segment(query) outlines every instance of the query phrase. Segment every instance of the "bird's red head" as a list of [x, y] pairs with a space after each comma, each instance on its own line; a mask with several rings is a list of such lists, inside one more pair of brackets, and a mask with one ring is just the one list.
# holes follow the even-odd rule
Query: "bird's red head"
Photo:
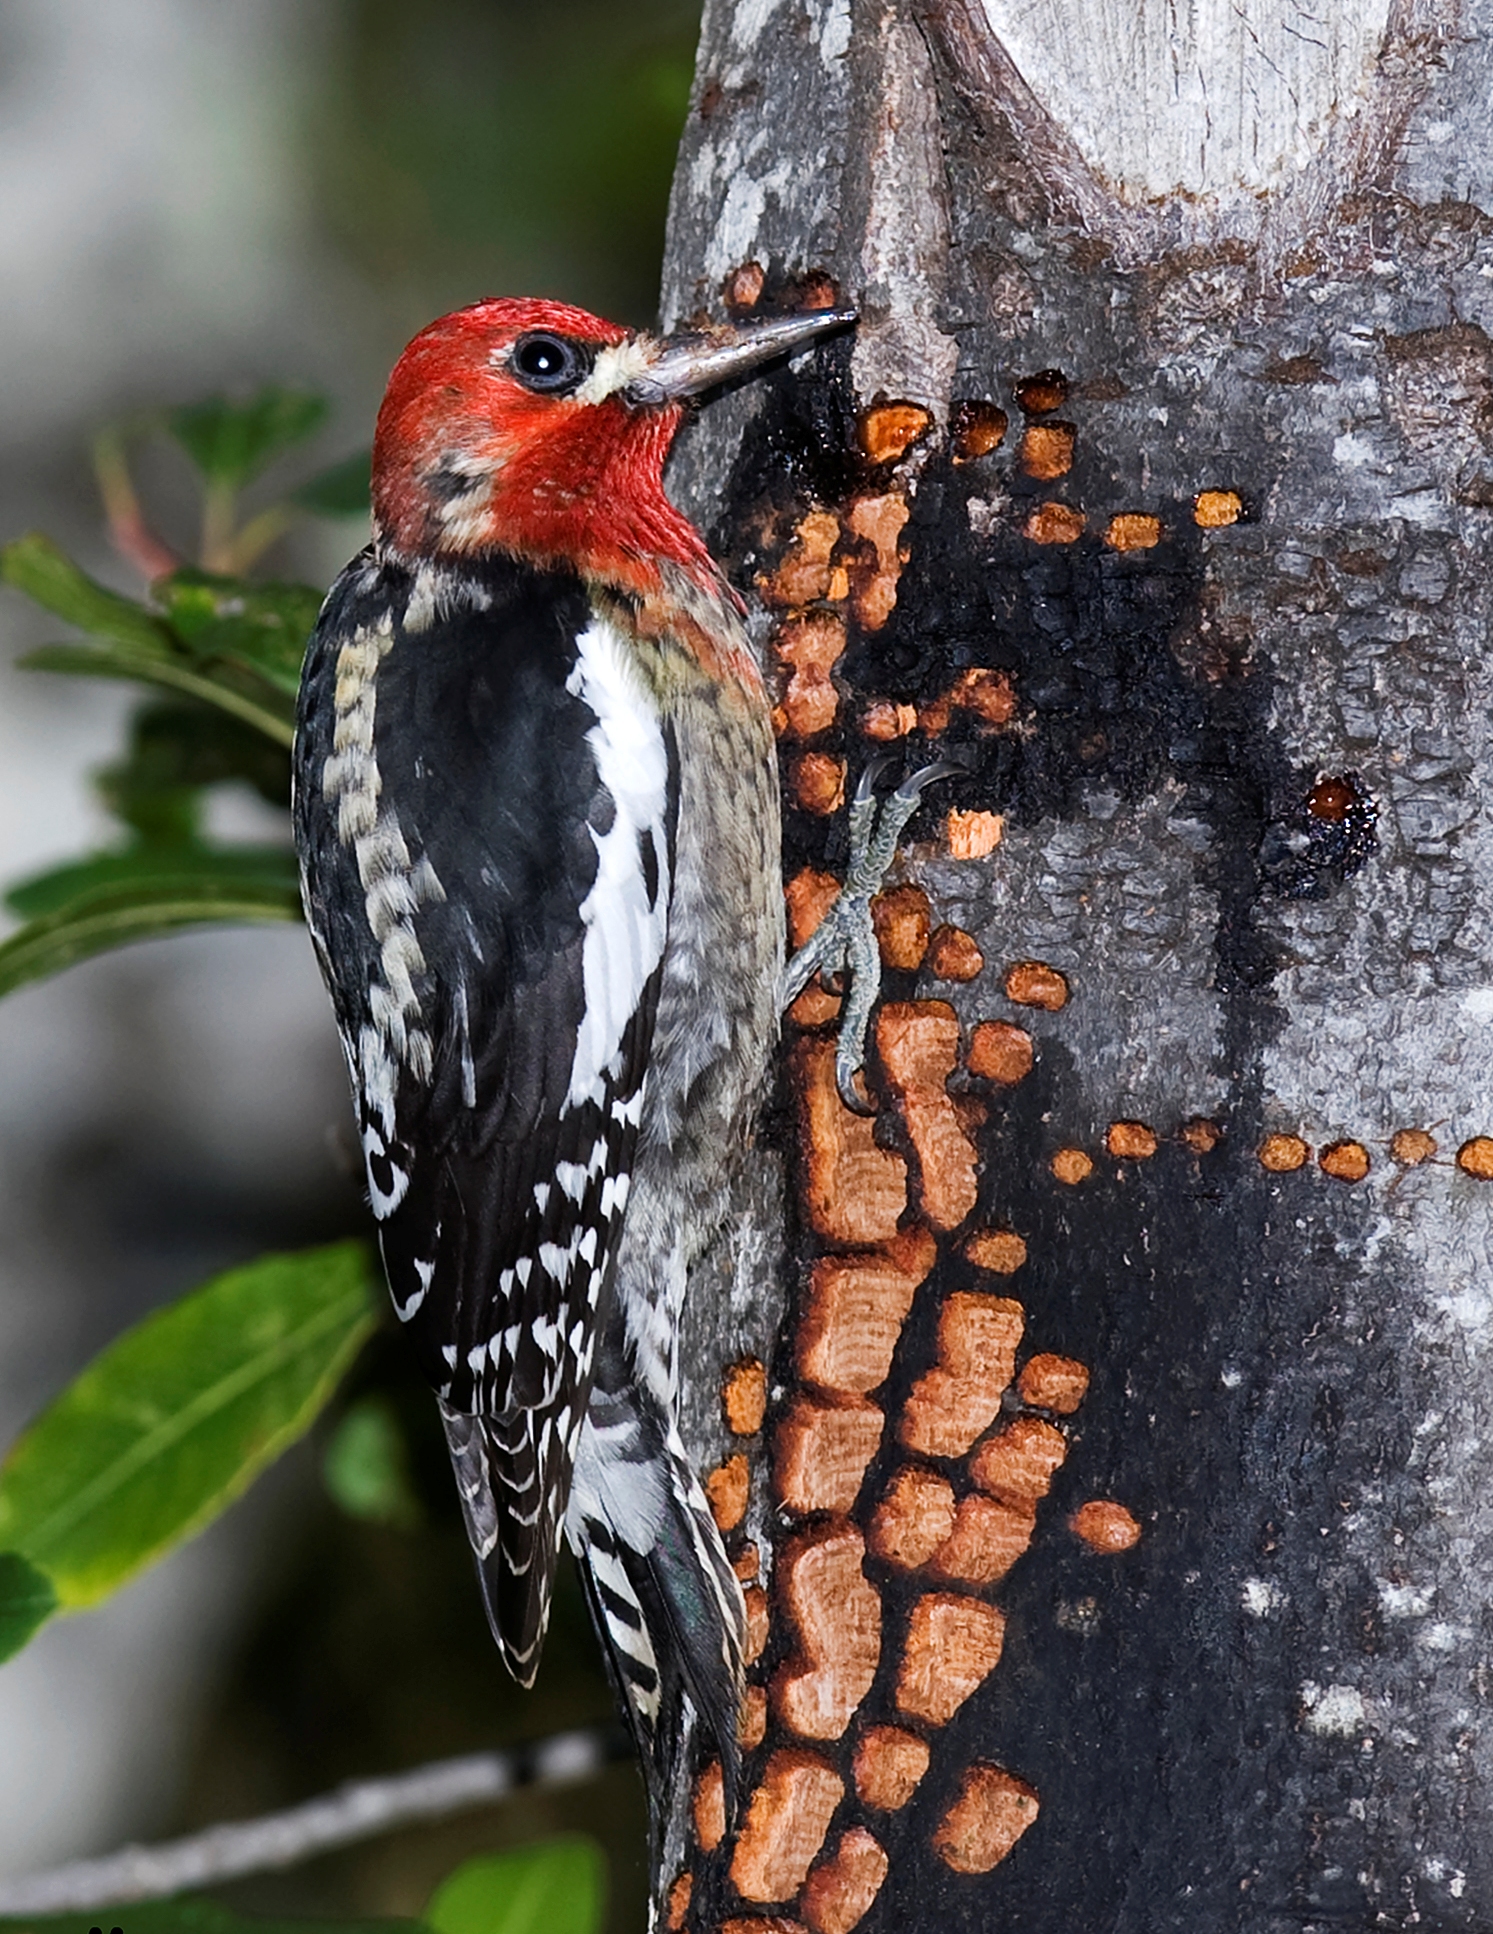
[[541, 564], [570, 563], [588, 575], [649, 591], [657, 587], [661, 562], [672, 562], [700, 580], [715, 573], [700, 534], [666, 498], [661, 474], [688, 396], [786, 352], [852, 319], [829, 311], [667, 342], [628, 331], [567, 304], [495, 297], [443, 317], [414, 337], [395, 366], [378, 419], [373, 459], [373, 509], [380, 544], [404, 558], [470, 556], [499, 549]]
[[626, 383], [643, 368], [646, 351], [627, 331], [568, 305], [538, 300], [491, 299], [441, 318], [412, 339], [393, 372], [377, 423], [373, 470], [374, 515], [382, 540], [403, 556], [468, 555], [499, 548], [540, 562], [573, 561], [601, 576], [634, 575], [638, 562], [662, 555], [697, 569], [706, 557], [700, 537], [664, 496], [661, 470], [683, 409], [676, 400], [651, 409], [628, 405]]

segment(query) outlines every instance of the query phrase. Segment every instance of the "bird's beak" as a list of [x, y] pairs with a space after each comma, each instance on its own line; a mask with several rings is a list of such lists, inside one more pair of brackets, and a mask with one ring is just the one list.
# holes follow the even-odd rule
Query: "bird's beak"
[[702, 332], [683, 333], [665, 340], [647, 369], [628, 383], [623, 393], [628, 401], [641, 407], [657, 407], [721, 385], [857, 322], [855, 309], [837, 309], [769, 319]]

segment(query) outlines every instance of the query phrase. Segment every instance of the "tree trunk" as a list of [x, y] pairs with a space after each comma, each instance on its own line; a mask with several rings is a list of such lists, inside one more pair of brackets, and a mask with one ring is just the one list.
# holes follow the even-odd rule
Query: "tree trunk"
[[802, 934], [846, 865], [841, 786], [883, 750], [908, 770], [949, 755], [966, 769], [926, 794], [879, 912], [885, 970], [865, 1124], [838, 1104], [829, 1075], [835, 1001], [811, 988], [786, 1028], [784, 1089], [730, 1233], [689, 1304], [687, 1422], [752, 1589], [757, 1639], [743, 1815], [723, 1840], [707, 1769], [678, 1854], [677, 1925], [1142, 1933], [1493, 1925], [1493, 1441], [1493, 1265], [1493, 957], [1486, 638], [1493, 472], [1493, 146], [1487, 21], [1415, 0], [1356, 0], [1318, 15], [1272, 0], [1227, 10], [1052, 0], [719, 0], [708, 8], [672, 217], [664, 319], [856, 301], [857, 335], [709, 410], [683, 444], [673, 479], [748, 596], [780, 697], [790, 911]]

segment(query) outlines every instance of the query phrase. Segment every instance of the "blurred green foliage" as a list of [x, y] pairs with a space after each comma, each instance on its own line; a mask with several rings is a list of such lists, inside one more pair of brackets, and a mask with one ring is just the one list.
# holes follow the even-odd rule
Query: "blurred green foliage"
[[46, 1575], [61, 1610], [96, 1604], [214, 1518], [315, 1421], [372, 1331], [384, 1301], [367, 1244], [353, 1240], [289, 1255], [269, 1256], [228, 1272], [150, 1315], [107, 1347], [22, 1434], [0, 1465], [0, 1550], [14, 1551]]
[[351, 1517], [408, 1529], [421, 1522], [421, 1506], [412, 1484], [404, 1429], [390, 1401], [372, 1394], [350, 1405], [332, 1435], [323, 1454], [322, 1475], [329, 1495]]
[[601, 1923], [605, 1889], [605, 1865], [601, 1848], [584, 1834], [569, 1834], [467, 1861], [441, 1884], [426, 1908], [425, 1921], [438, 1934], [595, 1934]]
[[431, 0], [415, 9], [398, 0], [346, 0], [313, 150], [325, 218], [340, 244], [378, 287], [402, 300], [409, 329], [444, 309], [491, 293], [559, 295], [625, 321], [648, 323], [655, 316], [669, 183], [688, 100], [700, 11], [690, 0], [579, 0], [551, 8], [509, 0]]
[[[205, 1734], [190, 1804], [200, 1822], [283, 1803], [342, 1777], [605, 1718], [612, 1706], [573, 1573], [562, 1567], [540, 1688], [523, 1695], [499, 1671], [485, 1627], [433, 1408], [394, 1341], [372, 1327], [367, 1255], [352, 1245], [259, 1261], [162, 1310], [97, 1358], [13, 1448], [0, 1482], [0, 1660], [60, 1611], [99, 1597], [212, 1516], [328, 1402], [345, 1404], [322, 1441], [325, 1498]], [[118, 758], [94, 778], [119, 827], [119, 843], [11, 888], [7, 904], [28, 923], [0, 948], [0, 992], [126, 941], [206, 922], [296, 918], [294, 863], [288, 846], [219, 845], [205, 833], [205, 789], [235, 781], [284, 806], [296, 674], [319, 594], [303, 586], [250, 583], [245, 575], [301, 513], [347, 516], [367, 509], [369, 456], [354, 455], [268, 503], [259, 473], [314, 434], [326, 415], [319, 396], [277, 385], [238, 402], [219, 398], [116, 425], [99, 438], [94, 461], [116, 545], [152, 583], [148, 597], [127, 599], [95, 583], [44, 537], [7, 546], [0, 576], [83, 635], [30, 653], [33, 669], [135, 681], [151, 688]], [[509, 0], [341, 0], [325, 60], [307, 77], [309, 186], [330, 243], [344, 252], [400, 339], [441, 311], [489, 293], [550, 294], [632, 323], [654, 318], [669, 185], [688, 97], [700, 8], [695, 0], [570, 0], [546, 9]], [[229, 1890], [237, 1904], [273, 1913], [396, 1911], [423, 1912], [438, 1934], [573, 1934], [640, 1923], [645, 1876], [642, 1792], [633, 1769], [617, 1766], [584, 1791], [517, 1794], [500, 1809], [401, 1834]], [[195, 564], [184, 565], [150, 529], [134, 489], [132, 443], [165, 431], [199, 472], [203, 520]], [[253, 1926], [219, 1903], [183, 1901], [27, 1923], [63, 1934], [113, 1918], [139, 1934], [248, 1934]], [[612, 1858], [609, 1908], [602, 1852], [583, 1835], [538, 1839], [578, 1823], [596, 1826]], [[346, 1398], [333, 1388], [361, 1347]]]

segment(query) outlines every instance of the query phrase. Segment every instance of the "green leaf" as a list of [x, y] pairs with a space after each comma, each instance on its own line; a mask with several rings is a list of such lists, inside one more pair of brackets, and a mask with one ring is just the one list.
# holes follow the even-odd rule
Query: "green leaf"
[[312, 587], [293, 584], [251, 584], [186, 569], [155, 585], [152, 592], [162, 603], [172, 628], [201, 660], [232, 659], [258, 673], [291, 698], [296, 695], [306, 646], [324, 597]]
[[48, 1577], [16, 1552], [2, 1552], [0, 1556], [0, 1661], [8, 1659], [23, 1648], [58, 1607], [57, 1595]]
[[426, 1908], [425, 1921], [438, 1934], [599, 1934], [605, 1898], [605, 1857], [598, 1843], [583, 1834], [566, 1834], [493, 1855], [477, 1857], [457, 1868], [439, 1887]]
[[389, 1403], [377, 1397], [367, 1397], [351, 1406], [338, 1425], [323, 1455], [322, 1472], [326, 1488], [339, 1507], [354, 1518], [408, 1528], [418, 1523], [423, 1515], [411, 1481], [407, 1449], [397, 1416]]
[[412, 1920], [360, 1919], [298, 1921], [243, 1916], [213, 1900], [187, 1897], [99, 1906], [91, 1909], [53, 1915], [0, 1918], [0, 1934], [90, 1934], [90, 1930], [122, 1930], [122, 1934], [427, 1934], [421, 1923]]
[[64, 1611], [93, 1605], [218, 1516], [315, 1419], [376, 1322], [374, 1266], [366, 1244], [349, 1241], [297, 1253], [267, 1257], [224, 1274], [138, 1324], [105, 1349], [23, 1434], [0, 1467], [0, 1545], [17, 1551], [48, 1574]]
[[171, 640], [163, 624], [141, 604], [106, 589], [87, 576], [48, 537], [33, 532], [0, 548], [0, 577], [47, 610], [91, 634], [111, 640], [139, 655], [150, 656], [170, 653]]
[[328, 467], [315, 475], [291, 494], [290, 502], [307, 511], [323, 516], [342, 516], [367, 515], [371, 505], [371, 450], [362, 450]]
[[288, 750], [220, 708], [177, 696], [157, 698], [134, 712], [124, 757], [94, 773], [94, 782], [105, 805], [131, 829], [141, 843], [158, 847], [200, 846], [204, 789], [236, 781], [247, 782], [270, 806], [287, 813], [290, 804], [291, 776]]
[[214, 885], [220, 893], [233, 893], [244, 886], [264, 890], [293, 903], [299, 890], [295, 855], [289, 847], [252, 847], [226, 848], [191, 845], [163, 847], [141, 846], [117, 852], [105, 852], [41, 873], [8, 889], [4, 904], [27, 921], [73, 909], [83, 910], [89, 900], [129, 889], [142, 889], [154, 895], [168, 894], [185, 884], [190, 892]]
[[292, 746], [294, 735], [293, 705], [283, 693], [255, 674], [247, 687], [219, 673], [199, 669], [181, 656], [155, 658], [122, 646], [100, 647], [60, 644], [36, 648], [16, 660], [24, 668], [78, 675], [126, 679], [151, 684], [198, 698], [238, 717], [284, 747]]
[[220, 396], [172, 411], [165, 419], [168, 430], [185, 449], [208, 483], [234, 490], [242, 488], [276, 456], [311, 436], [325, 420], [329, 406], [326, 398], [314, 392], [271, 385], [241, 404]]
[[249, 879], [224, 879], [212, 876], [196, 880], [179, 876], [156, 887], [146, 882], [90, 893], [32, 921], [0, 945], [0, 996], [28, 982], [51, 976], [78, 962], [131, 943], [159, 937], [185, 927], [213, 924], [252, 924], [299, 919], [300, 899], [292, 888]]

